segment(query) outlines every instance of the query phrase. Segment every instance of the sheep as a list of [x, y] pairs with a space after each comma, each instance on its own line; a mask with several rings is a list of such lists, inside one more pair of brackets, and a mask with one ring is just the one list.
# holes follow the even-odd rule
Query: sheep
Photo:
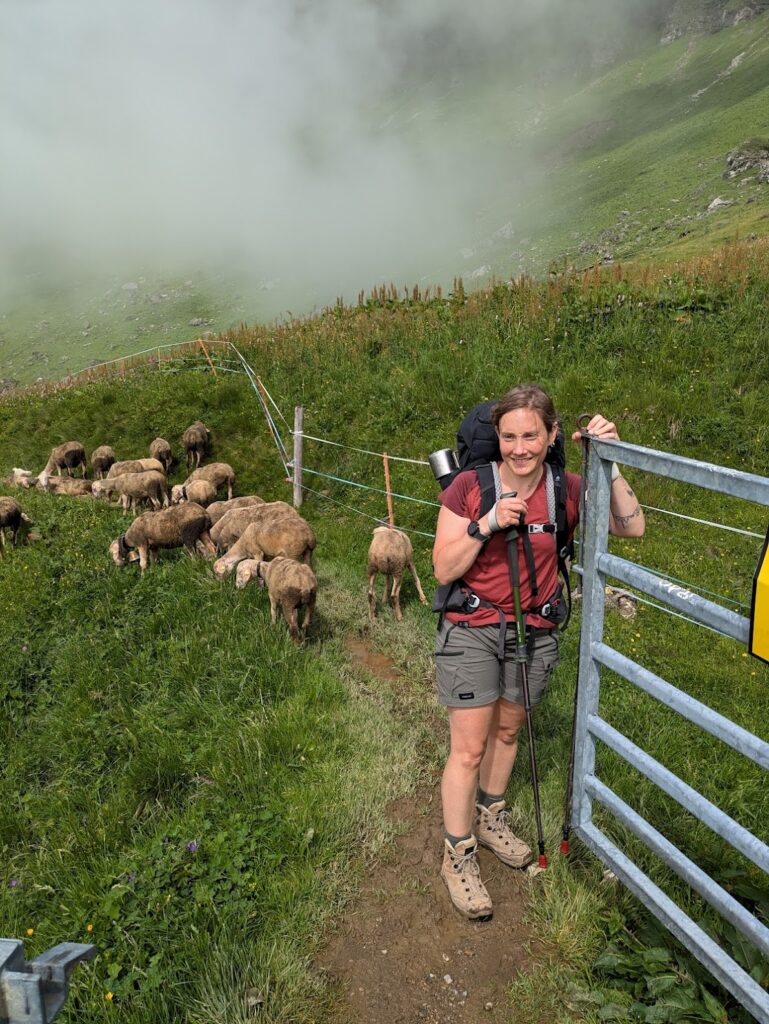
[[66, 476], [72, 476], [74, 468], [81, 467], [84, 479], [86, 475], [86, 455], [83, 445], [75, 441], [69, 441], [53, 448], [43, 471], [47, 474], [52, 474], [55, 469], [60, 477], [62, 473], [62, 469], [66, 470]]
[[196, 556], [199, 543], [207, 553], [214, 555], [215, 551], [210, 535], [210, 520], [205, 509], [193, 502], [187, 502], [159, 511], [150, 511], [138, 516], [123, 534], [110, 544], [110, 553], [116, 565], [123, 566], [128, 562], [138, 560], [143, 574], [148, 565], [150, 554], [156, 554], [159, 549], [185, 547], [192, 558]]
[[226, 484], [228, 493], [228, 499], [232, 499], [235, 480], [235, 473], [231, 466], [225, 463], [212, 463], [208, 465], [194, 470], [187, 478], [184, 485], [188, 485], [196, 480], [207, 480], [213, 484], [217, 491]]
[[213, 484], [206, 480], [197, 480], [187, 485], [174, 485], [171, 490], [171, 500], [172, 504], [177, 504], [183, 501], [190, 501], [199, 504], [205, 508], [213, 502], [216, 496], [216, 490]]
[[207, 427], [200, 421], [196, 421], [183, 432], [182, 443], [184, 448], [187, 468], [191, 468], [194, 459], [196, 468], [200, 466], [201, 459], [209, 451], [211, 435]]
[[243, 559], [250, 558], [261, 560], [270, 559], [281, 555], [311, 566], [313, 553], [316, 543], [314, 531], [306, 521], [292, 510], [291, 513], [277, 513], [250, 524], [228, 552], [214, 563], [214, 572], [219, 577], [225, 576]]
[[130, 473], [139, 473], [153, 471], [165, 473], [162, 462], [153, 458], [144, 458], [146, 459], [130, 460], [116, 462], [111, 466], [107, 474], [107, 479], [112, 479], [116, 477]]
[[12, 547], [16, 547], [20, 533], [22, 538], [26, 538], [27, 531], [31, 521], [14, 498], [0, 495], [0, 553], [4, 553], [6, 544], [5, 537], [6, 530], [10, 535]]
[[[382, 573], [385, 578], [383, 600], [387, 600], [389, 590], [389, 599], [397, 621], [402, 621], [399, 598], [404, 570], [406, 566], [410, 569], [422, 604], [428, 603], [421, 586], [414, 563], [412, 545], [408, 536], [401, 531], [387, 526], [380, 526], [373, 529], [373, 535], [368, 554], [368, 593], [369, 619], [373, 621], [376, 615], [376, 606], [375, 583], [377, 573]], [[393, 584], [390, 590], [390, 580]]]
[[98, 498], [116, 494], [120, 495], [124, 513], [132, 509], [136, 510], [138, 502], [144, 500], [150, 502], [155, 510], [168, 506], [169, 502], [165, 475], [156, 471], [150, 471], [145, 473], [129, 473], [110, 479], [96, 481], [93, 486], [93, 495]]
[[[238, 565], [236, 587], [243, 589], [251, 579], [257, 578], [262, 585], [266, 584], [270, 601], [271, 623], [276, 624], [278, 605], [282, 608], [293, 642], [298, 645], [311, 624], [317, 597], [317, 578], [310, 566], [282, 556], [277, 556], [270, 561], [248, 559]], [[304, 615], [300, 633], [298, 622], [298, 608], [304, 608]]]
[[22, 468], [16, 467], [12, 469], [12, 475], [9, 481], [10, 486], [21, 487], [27, 489], [36, 486], [38, 478], [34, 476], [33, 472]]
[[212, 527], [212, 537], [219, 553], [224, 553], [230, 549], [252, 522], [261, 521], [266, 517], [273, 516], [280, 513], [295, 513], [291, 505], [281, 501], [269, 503], [264, 503], [232, 509], [219, 519]]
[[80, 496], [92, 494], [92, 480], [53, 476], [44, 471], [39, 474], [35, 486], [47, 492], [69, 496]]
[[91, 464], [97, 479], [103, 479], [112, 466], [116, 461], [115, 451], [109, 445], [101, 445], [92, 452], [91, 459]]
[[151, 443], [149, 447], [149, 453], [151, 457], [157, 460], [162, 464], [164, 472], [168, 472], [173, 462], [173, 455], [170, 443], [163, 438], [157, 437]]
[[242, 496], [227, 500], [217, 501], [208, 506], [207, 510], [214, 526], [228, 511], [239, 508], [254, 505], [260, 505], [265, 503], [264, 499], [255, 495]]

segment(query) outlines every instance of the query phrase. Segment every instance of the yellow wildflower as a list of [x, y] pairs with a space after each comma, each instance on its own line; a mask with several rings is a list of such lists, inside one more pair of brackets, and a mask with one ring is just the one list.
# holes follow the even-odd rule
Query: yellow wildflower
[[26, 934], [31, 937], [34, 933], [34, 928], [31, 928], [31, 927], [26, 929]]
[[109, 990], [105, 995], [105, 1000], [110, 1001], [110, 1003], [113, 999], [113, 993]]

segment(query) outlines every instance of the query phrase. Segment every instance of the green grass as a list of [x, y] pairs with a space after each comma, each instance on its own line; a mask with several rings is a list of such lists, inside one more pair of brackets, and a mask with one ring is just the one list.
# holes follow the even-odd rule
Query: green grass
[[[364, 566], [372, 518], [386, 515], [384, 495], [308, 476], [312, 489], [302, 510], [318, 532], [319, 617], [307, 647], [294, 649], [285, 629], [269, 627], [265, 594], [215, 580], [207, 565], [170, 552], [144, 576], [112, 566], [106, 549], [126, 520], [106, 505], [21, 491], [19, 497], [43, 539], [7, 554], [0, 564], [0, 646], [4, 654], [0, 844], [6, 869], [0, 890], [0, 934], [24, 936], [28, 956], [64, 939], [97, 941], [101, 955], [76, 973], [63, 1020], [246, 1021], [249, 996], [264, 1000], [261, 1020], [311, 1022], [328, 1017], [334, 997], [311, 964], [329, 921], [352, 895], [363, 860], [395, 839], [384, 806], [438, 772], [445, 750], [431, 695], [432, 616], [405, 584], [403, 627], [384, 617], [368, 626]], [[568, 429], [586, 407], [611, 413], [626, 440], [762, 474], [766, 472], [769, 364], [764, 342], [769, 293], [769, 249], [758, 243], [730, 248], [674, 272], [564, 276], [542, 284], [530, 282], [427, 302], [380, 297], [278, 328], [239, 331], [235, 338], [290, 423], [293, 404], [305, 406], [305, 431], [349, 446], [419, 459], [452, 442], [461, 411], [519, 380], [539, 380], [552, 390]], [[685, 1019], [663, 999], [664, 974], [674, 972], [695, 1007], [716, 998], [735, 1022], [740, 1011], [676, 946], [654, 936], [634, 900], [602, 878], [600, 863], [579, 848], [532, 884], [530, 915], [538, 938], [536, 979], [522, 979], [513, 990], [518, 1020], [616, 1020]], [[0, 467], [40, 468], [53, 444], [76, 436], [88, 449], [111, 442], [121, 457], [141, 456], [156, 433], [169, 437], [177, 453], [183, 427], [201, 417], [214, 433], [214, 457], [234, 464], [240, 492], [287, 498], [290, 491], [250, 386], [243, 376], [214, 377], [190, 360], [187, 369], [148, 369], [42, 394], [31, 388], [0, 403]], [[732, 644], [642, 605], [634, 622], [607, 615], [607, 641], [765, 739], [767, 669]], [[610, 722], [759, 835], [769, 817], [765, 780], [750, 765], [710, 744], [650, 699], [606, 674], [601, 709]], [[761, 542], [650, 512], [644, 540], [612, 542], [613, 549], [739, 606], [747, 600]], [[765, 879], [614, 757], [600, 755], [600, 775], [668, 836], [765, 916]], [[555, 851], [560, 834], [578, 630], [568, 632], [551, 694], [536, 716], [547, 848]], [[630, 472], [643, 503], [763, 533], [766, 510]], [[382, 490], [381, 463], [365, 453], [305, 442], [306, 466]], [[352, 669], [343, 645], [349, 631], [394, 656], [406, 680], [390, 686]], [[695, 898], [608, 820], [614, 840], [637, 856], [658, 883], [716, 929]], [[431, 502], [437, 487], [424, 466], [393, 462], [392, 490]], [[515, 820], [526, 838], [534, 839], [527, 757], [523, 755], [510, 792]], [[435, 508], [395, 499], [398, 524], [427, 535], [434, 528]], [[413, 534], [422, 582], [430, 584], [429, 537]], [[641, 968], [649, 944], [664, 947], [659, 974]], [[578, 447], [570, 445], [570, 469], [578, 468]]]

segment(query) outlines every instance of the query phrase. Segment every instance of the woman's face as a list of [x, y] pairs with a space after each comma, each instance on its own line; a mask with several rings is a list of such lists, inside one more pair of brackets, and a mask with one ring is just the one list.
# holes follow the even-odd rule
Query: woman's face
[[501, 417], [498, 426], [498, 432], [501, 456], [505, 464], [515, 477], [525, 479], [533, 477], [544, 462], [549, 445], [554, 441], [557, 434], [557, 424], [549, 433], [540, 414], [532, 409], [522, 408], [512, 410]]

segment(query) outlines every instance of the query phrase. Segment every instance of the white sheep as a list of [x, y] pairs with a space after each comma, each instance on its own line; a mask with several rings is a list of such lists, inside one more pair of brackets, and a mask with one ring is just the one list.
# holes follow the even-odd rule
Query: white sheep
[[67, 475], [72, 477], [74, 469], [80, 465], [84, 479], [86, 474], [86, 456], [84, 447], [81, 443], [71, 440], [53, 448], [43, 471], [47, 474], [52, 474], [55, 469], [60, 477], [64, 469]]
[[110, 545], [110, 554], [117, 565], [122, 566], [131, 561], [139, 561], [142, 574], [147, 567], [151, 554], [155, 556], [159, 549], [185, 547], [191, 557], [196, 557], [199, 543], [207, 554], [214, 555], [215, 550], [209, 534], [210, 520], [205, 510], [192, 501], [158, 511], [146, 512], [136, 518], [126, 531]]
[[373, 529], [373, 535], [368, 554], [368, 593], [369, 619], [373, 620], [376, 615], [376, 605], [375, 582], [377, 573], [382, 573], [385, 578], [383, 601], [387, 601], [388, 595], [397, 621], [402, 621], [402, 616], [399, 599], [403, 574], [406, 567], [410, 569], [422, 604], [428, 603], [423, 591], [414, 563], [412, 545], [408, 536], [400, 530], [386, 526], [380, 526]]
[[[270, 602], [271, 622], [276, 624], [278, 607], [282, 608], [293, 642], [298, 644], [311, 624], [317, 597], [317, 579], [311, 567], [287, 557], [277, 556], [269, 561], [248, 559], [240, 563], [237, 570], [236, 586], [243, 589], [251, 579], [257, 579], [267, 587]], [[298, 624], [298, 611], [304, 607], [304, 614], [300, 632]]]
[[220, 518], [212, 527], [211, 533], [218, 552], [223, 554], [229, 550], [252, 522], [262, 521], [266, 517], [271, 517], [282, 513], [297, 514], [291, 505], [282, 501], [248, 505], [232, 509]]
[[202, 421], [196, 421], [183, 432], [182, 443], [184, 448], [187, 468], [191, 467], [194, 461], [196, 467], [199, 467], [203, 456], [209, 451], [211, 438], [210, 432]]
[[195, 502], [205, 508], [213, 502], [216, 496], [216, 490], [213, 484], [206, 480], [196, 480], [189, 484], [174, 485], [171, 490], [171, 504], [178, 504], [184, 501]]
[[6, 496], [0, 496], [0, 552], [4, 553], [6, 544], [5, 535], [7, 530], [10, 536], [12, 547], [16, 547], [20, 534], [24, 539], [31, 521], [22, 510], [20, 505], [16, 499]]
[[95, 497], [100, 498], [115, 494], [120, 496], [124, 512], [128, 512], [132, 509], [137, 511], [139, 501], [148, 501], [154, 509], [168, 506], [169, 502], [165, 475], [154, 470], [143, 473], [129, 473], [113, 478], [94, 482], [92, 492]]
[[236, 497], [229, 500], [223, 500], [217, 501], [208, 506], [207, 510], [214, 526], [228, 511], [247, 506], [264, 504], [265, 500], [258, 496], [254, 495]]
[[97, 479], [103, 479], [110, 469], [116, 463], [116, 458], [114, 450], [109, 445], [102, 445], [93, 450], [91, 456], [91, 464]]
[[168, 472], [173, 462], [173, 455], [170, 443], [163, 438], [157, 437], [151, 443], [149, 447], [149, 453], [151, 457], [157, 460], [162, 464], [164, 472]]
[[143, 458], [145, 459], [127, 460], [116, 462], [110, 467], [106, 478], [111, 479], [116, 477], [130, 473], [140, 473], [152, 471], [165, 473], [162, 462], [154, 458]]
[[196, 469], [189, 475], [184, 483], [188, 485], [197, 480], [206, 480], [212, 483], [217, 491], [227, 485], [228, 499], [232, 499], [235, 480], [235, 474], [233, 468], [227, 463], [212, 463]]
[[49, 493], [59, 494], [69, 496], [80, 496], [92, 494], [92, 481], [85, 479], [78, 479], [66, 476], [53, 476], [43, 470], [38, 476], [35, 486]]
[[311, 566], [312, 556], [316, 543], [314, 531], [304, 519], [293, 510], [289, 513], [277, 513], [250, 524], [228, 552], [214, 563], [214, 571], [217, 576], [222, 577], [229, 573], [240, 561], [247, 558], [262, 560], [283, 556]]
[[12, 475], [9, 481], [10, 486], [21, 487], [28, 489], [37, 485], [37, 477], [34, 476], [33, 472], [22, 468], [14, 467], [12, 470]]

